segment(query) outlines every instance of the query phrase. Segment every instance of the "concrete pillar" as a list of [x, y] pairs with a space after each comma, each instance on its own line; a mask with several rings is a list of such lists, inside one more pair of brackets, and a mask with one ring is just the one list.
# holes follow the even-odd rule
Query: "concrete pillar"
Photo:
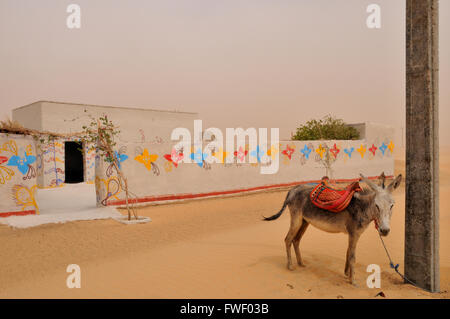
[[422, 288], [434, 292], [439, 291], [439, 200], [438, 196], [439, 170], [438, 154], [439, 150], [438, 131], [438, 0], [407, 0], [406, 5], [406, 199], [405, 234], [405, 276]]

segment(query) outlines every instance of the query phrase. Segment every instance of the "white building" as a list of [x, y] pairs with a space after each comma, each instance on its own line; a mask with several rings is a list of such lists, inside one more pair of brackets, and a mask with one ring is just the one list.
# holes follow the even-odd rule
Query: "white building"
[[[59, 133], [76, 133], [82, 131], [83, 125], [87, 125], [93, 120], [105, 115], [122, 131], [117, 139], [116, 149], [122, 172], [127, 176], [129, 187], [138, 203], [157, 202], [226, 195], [317, 182], [326, 174], [337, 182], [346, 182], [358, 179], [360, 173], [375, 179], [382, 171], [388, 176], [394, 175], [394, 128], [382, 124], [366, 123], [352, 125], [360, 131], [360, 140], [282, 141], [274, 145], [245, 145], [245, 149], [224, 150], [220, 148], [207, 151], [209, 142], [177, 150], [176, 142], [169, 139], [174, 128], [183, 127], [193, 131], [193, 122], [199, 117], [196, 113], [76, 104], [40, 101], [13, 110], [13, 118], [26, 128]], [[79, 136], [57, 140], [34, 139], [30, 136], [13, 134], [4, 129], [0, 134], [0, 216], [31, 214], [38, 212], [38, 206], [34, 197], [35, 189], [62, 186], [67, 183], [87, 182], [94, 183], [98, 205], [124, 205], [125, 195], [118, 182], [117, 175], [110, 162], [100, 159], [88, 145], [79, 145]], [[258, 158], [262, 156], [279, 163], [276, 174], [261, 174], [262, 162]], [[244, 157], [244, 164], [237, 161], [239, 156]], [[184, 158], [191, 158], [192, 164], [185, 163]], [[256, 163], [249, 163], [250, 159], [258, 159]]]
[[[106, 115], [113, 124], [119, 128], [120, 132], [117, 142], [118, 144], [139, 143], [152, 143], [159, 144], [168, 142], [173, 129], [177, 127], [184, 127], [191, 130], [193, 126], [193, 121], [198, 118], [198, 114], [185, 112], [156, 110], [150, 109], [121, 107], [68, 103], [48, 101], [39, 101], [31, 104], [16, 108], [12, 112], [12, 118], [26, 128], [59, 133], [74, 133], [81, 132], [83, 125], [88, 125], [92, 120]], [[37, 183], [40, 188], [58, 186], [64, 183], [81, 182], [93, 182], [95, 175], [95, 154], [85, 145], [79, 145], [76, 138], [70, 139], [61, 139], [51, 142], [37, 143]]]

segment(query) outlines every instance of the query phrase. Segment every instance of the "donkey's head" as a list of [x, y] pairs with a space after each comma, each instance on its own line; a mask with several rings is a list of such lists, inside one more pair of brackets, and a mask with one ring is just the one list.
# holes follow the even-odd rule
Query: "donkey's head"
[[386, 178], [383, 172], [379, 178], [381, 183], [378, 185], [361, 174], [360, 173], [362, 181], [366, 183], [374, 192], [368, 199], [374, 207], [373, 210], [373, 217], [381, 235], [387, 236], [390, 230], [390, 222], [392, 214], [392, 209], [394, 205], [395, 201], [392, 195], [393, 190], [397, 188], [400, 184], [402, 179], [402, 174], [398, 175], [387, 187], [384, 183]]

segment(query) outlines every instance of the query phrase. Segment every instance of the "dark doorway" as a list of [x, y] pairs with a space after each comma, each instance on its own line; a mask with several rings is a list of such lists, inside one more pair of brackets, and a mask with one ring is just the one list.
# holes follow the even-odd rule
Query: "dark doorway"
[[83, 157], [82, 150], [82, 142], [65, 142], [65, 183], [79, 183], [84, 181]]

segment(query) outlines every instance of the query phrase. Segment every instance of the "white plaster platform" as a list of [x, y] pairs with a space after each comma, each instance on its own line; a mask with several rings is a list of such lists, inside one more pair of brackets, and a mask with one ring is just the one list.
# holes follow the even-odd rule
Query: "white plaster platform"
[[0, 223], [19, 228], [27, 228], [52, 223], [64, 223], [69, 221], [88, 220], [106, 219], [111, 218], [120, 218], [124, 216], [114, 208], [109, 206], [100, 208], [96, 207], [96, 201], [95, 186], [92, 184], [80, 183], [78, 184], [66, 184], [62, 187], [49, 189], [41, 189], [37, 190], [36, 197], [37, 202], [40, 211], [40, 215], [12, 216], [4, 218], [0, 218]]

